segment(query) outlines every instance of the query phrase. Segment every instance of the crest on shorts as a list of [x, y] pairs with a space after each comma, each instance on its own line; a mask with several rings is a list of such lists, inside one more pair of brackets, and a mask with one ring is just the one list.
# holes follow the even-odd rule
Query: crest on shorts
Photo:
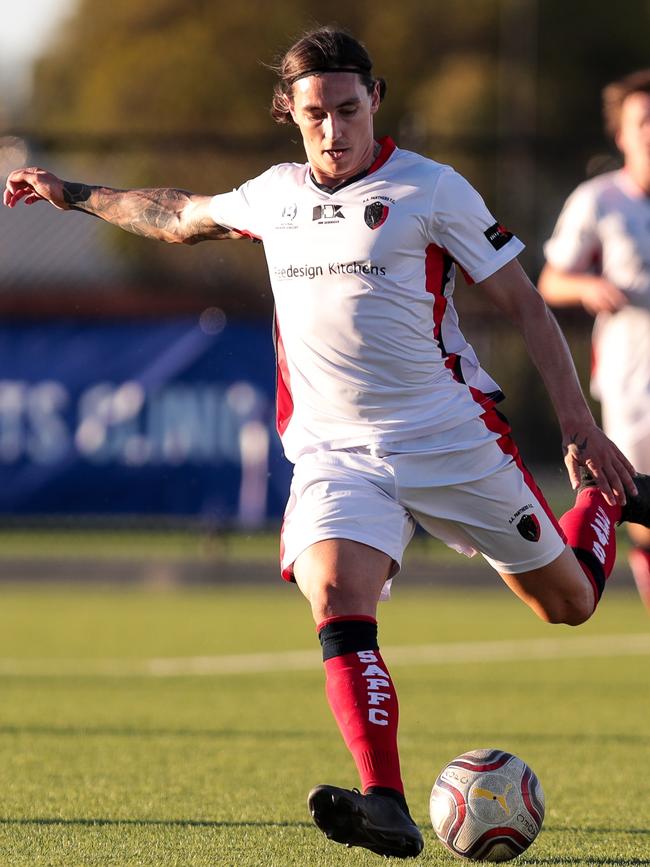
[[538, 518], [533, 514], [527, 514], [522, 516], [516, 526], [518, 531], [522, 537], [528, 541], [535, 542], [539, 541], [541, 533], [541, 527]]
[[380, 201], [376, 201], [366, 206], [364, 213], [364, 219], [369, 228], [374, 230], [380, 227], [386, 220], [390, 209]]

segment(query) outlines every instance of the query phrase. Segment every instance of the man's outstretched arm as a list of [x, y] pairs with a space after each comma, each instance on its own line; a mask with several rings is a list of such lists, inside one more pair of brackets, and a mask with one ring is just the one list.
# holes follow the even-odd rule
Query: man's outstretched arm
[[573, 487], [577, 487], [580, 480], [579, 469], [582, 465], [592, 473], [608, 502], [625, 504], [627, 491], [634, 496], [636, 492], [634, 480], [635, 470], [632, 464], [596, 425], [581, 388], [569, 349], [553, 315], [517, 261], [513, 260], [477, 285], [518, 328], [523, 336], [529, 354], [541, 375], [556, 412], [562, 434], [565, 461]]
[[4, 204], [12, 208], [21, 201], [28, 205], [43, 200], [62, 210], [76, 210], [93, 215], [134, 234], [171, 243], [194, 244], [204, 240], [239, 239], [242, 235], [215, 223], [209, 212], [210, 196], [197, 195], [183, 190], [167, 188], [124, 190], [65, 181], [42, 168], [27, 168], [14, 171], [8, 176], [4, 193]]

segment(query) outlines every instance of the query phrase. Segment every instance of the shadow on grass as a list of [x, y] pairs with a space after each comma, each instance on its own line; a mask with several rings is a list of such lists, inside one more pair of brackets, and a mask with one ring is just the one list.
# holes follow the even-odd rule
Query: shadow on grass
[[527, 867], [533, 867], [545, 865], [554, 865], [554, 867], [562, 867], [562, 865], [572, 865], [572, 867], [593, 867], [600, 864], [607, 865], [613, 865], [613, 867], [643, 867], [643, 865], [650, 865], [650, 859], [640, 858], [622, 858], [600, 857], [589, 856], [589, 858], [573, 857], [562, 856], [561, 858], [522, 859], [518, 863]]
[[261, 828], [314, 828], [313, 822], [267, 821], [218, 821], [214, 820], [150, 819], [68, 818], [43, 817], [23, 818], [12, 818], [0, 817], [0, 825], [76, 826], [88, 827], [103, 826], [153, 826], [199, 828], [236, 828], [240, 827]]

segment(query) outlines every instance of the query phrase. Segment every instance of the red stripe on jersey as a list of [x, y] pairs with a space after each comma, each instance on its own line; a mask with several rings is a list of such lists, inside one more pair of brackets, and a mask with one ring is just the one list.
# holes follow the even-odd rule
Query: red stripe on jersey
[[250, 239], [256, 241], [260, 241], [261, 237], [247, 230], [243, 230], [233, 227], [231, 230], [242, 236]]
[[284, 528], [285, 522], [283, 518], [280, 530], [280, 546], [279, 555], [282, 579], [288, 582], [295, 583], [295, 577], [293, 571], [293, 563], [283, 569], [281, 565], [284, 559], [285, 552], [284, 533]]
[[489, 430], [500, 435], [496, 443], [505, 454], [509, 454], [522, 473], [525, 481], [563, 540], [566, 544], [566, 536], [530, 472], [527, 468], [511, 435], [511, 428], [506, 418], [496, 408], [494, 401], [487, 399], [479, 390], [471, 388], [473, 398], [487, 407], [481, 418]]
[[286, 355], [280, 333], [278, 320], [275, 316], [274, 338], [276, 357], [276, 426], [280, 436], [284, 433], [292, 417], [294, 407], [290, 384], [290, 379]]
[[384, 165], [396, 148], [394, 141], [388, 136], [378, 139], [378, 141], [381, 146], [381, 150], [368, 170], [367, 174], [370, 174], [376, 171]]
[[[434, 296], [433, 316], [434, 324], [433, 335], [439, 344], [444, 358], [444, 363], [456, 381], [463, 382], [459, 356], [455, 353], [447, 354], [441, 335], [442, 324], [447, 307], [447, 299], [444, 295], [444, 289], [448, 278], [449, 270], [454, 261], [444, 249], [432, 243], [426, 247], [425, 263], [425, 279], [426, 290]], [[566, 542], [566, 537], [556, 518], [531, 474], [525, 465], [517, 447], [511, 436], [511, 428], [505, 417], [497, 411], [495, 401], [479, 389], [468, 386], [474, 401], [486, 409], [481, 417], [489, 430], [499, 434], [497, 443], [504, 453], [510, 455], [522, 473], [527, 484], [555, 527], [561, 538]]]
[[[459, 382], [463, 382], [460, 367], [460, 357], [455, 353], [450, 353], [445, 360], [445, 365], [451, 372], [455, 380]], [[478, 400], [474, 394], [473, 396], [476, 401], [482, 404], [482, 401]], [[476, 388], [472, 391], [478, 391]]]
[[447, 282], [452, 259], [444, 249], [434, 244], [429, 244], [425, 251], [425, 290], [434, 297], [433, 310], [433, 336], [439, 344], [443, 355], [446, 355], [441, 339], [442, 322], [447, 308], [447, 299], [443, 293]]

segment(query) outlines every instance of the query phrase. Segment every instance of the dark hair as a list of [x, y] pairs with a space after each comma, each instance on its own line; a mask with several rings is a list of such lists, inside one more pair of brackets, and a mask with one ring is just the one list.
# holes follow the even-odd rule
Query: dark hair
[[635, 93], [650, 93], [650, 69], [644, 69], [632, 73], [619, 80], [607, 85], [602, 92], [604, 122], [607, 133], [615, 137], [619, 130], [621, 114], [623, 103], [628, 96]]
[[384, 99], [386, 84], [382, 78], [376, 79], [372, 76], [372, 62], [364, 45], [345, 31], [328, 27], [323, 27], [305, 34], [288, 49], [277, 65], [272, 67], [280, 79], [275, 85], [270, 115], [279, 123], [291, 123], [292, 119], [289, 109], [294, 83], [307, 75], [332, 71], [344, 71], [357, 73], [370, 94], [378, 80], [380, 89], [380, 99]]

